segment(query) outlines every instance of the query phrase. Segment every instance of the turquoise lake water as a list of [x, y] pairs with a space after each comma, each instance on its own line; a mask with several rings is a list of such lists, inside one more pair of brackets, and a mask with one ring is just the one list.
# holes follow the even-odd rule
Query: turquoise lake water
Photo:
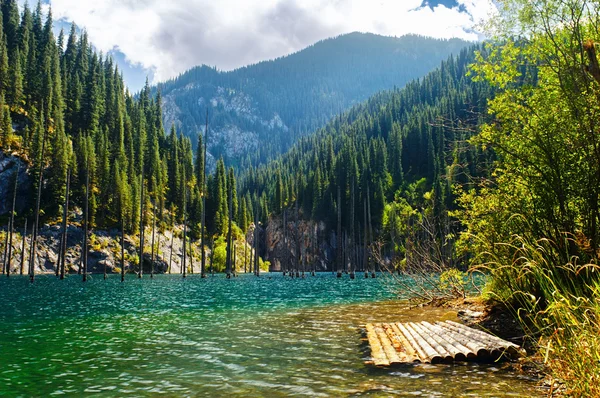
[[175, 275], [164, 275], [138, 280], [132, 274], [123, 284], [116, 274], [106, 281], [95, 275], [85, 284], [75, 275], [61, 281], [52, 276], [38, 276], [32, 285], [25, 276], [0, 277], [0, 397], [94, 396], [108, 397], [195, 396], [285, 397], [410, 396], [444, 397], [449, 396], [538, 396], [534, 382], [507, 370], [500, 364], [414, 365], [391, 369], [377, 369], [364, 363], [368, 358], [368, 351], [361, 334], [361, 325], [373, 322], [452, 318], [455, 314], [443, 309], [410, 309], [397, 297], [390, 279], [338, 279], [328, 273], [303, 279], [283, 278], [280, 274], [244, 275], [228, 280], [222, 275], [202, 279], [196, 274], [184, 279]]

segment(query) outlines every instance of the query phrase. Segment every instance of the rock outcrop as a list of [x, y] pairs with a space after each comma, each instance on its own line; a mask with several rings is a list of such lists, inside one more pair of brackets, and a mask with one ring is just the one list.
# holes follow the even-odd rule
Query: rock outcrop
[[[331, 270], [335, 255], [336, 235], [327, 231], [324, 223], [304, 220], [300, 214], [298, 222], [298, 230], [296, 234], [296, 220], [293, 211], [288, 211], [286, 219], [287, 235], [287, 254], [284, 239], [283, 220], [281, 216], [271, 217], [266, 230], [266, 252], [267, 258], [271, 263], [271, 271], [281, 271], [285, 258], [293, 268], [299, 251], [301, 255], [299, 260], [301, 268], [303, 263], [302, 258], [305, 258], [305, 271], [324, 271]], [[298, 251], [298, 237], [300, 242]]]
[[14, 187], [14, 179], [18, 170], [17, 192], [16, 211], [19, 215], [26, 208], [27, 202], [25, 199], [31, 188], [31, 181], [28, 168], [26, 162], [16, 156], [0, 151], [0, 216], [9, 215], [12, 207], [12, 195]]

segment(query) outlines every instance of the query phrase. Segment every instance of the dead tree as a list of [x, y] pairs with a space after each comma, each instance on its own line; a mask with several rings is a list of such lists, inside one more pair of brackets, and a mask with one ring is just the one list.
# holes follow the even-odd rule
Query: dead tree
[[[182, 271], [181, 269], [183, 279], [186, 278], [186, 256], [187, 234], [187, 184], [184, 189], [184, 204], [183, 208], [184, 216], [184, 221], [183, 228], [184, 226], [183, 235], [183, 240], [182, 244], [183, 248]], [[184, 174], [184, 182], [185, 180], [185, 172]]]
[[154, 275], [154, 271], [155, 239], [155, 235], [156, 217], [154, 203], [152, 203], [152, 228], [151, 249], [151, 270], [150, 275], [151, 279], [152, 279]]
[[337, 226], [336, 247], [337, 251], [336, 262], [336, 268], [337, 276], [339, 279], [342, 275], [341, 267], [342, 259], [342, 226], [341, 203], [341, 187], [342, 186], [338, 185], [337, 192]]
[[121, 235], [121, 282], [124, 282], [125, 278], [125, 263], [124, 242], [124, 220], [122, 203], [122, 197], [121, 195], [121, 199], [120, 208], [121, 206], [120, 213]]
[[296, 197], [295, 206], [295, 225], [294, 223], [295, 233], [296, 252], [295, 261], [295, 269], [296, 277], [300, 277], [299, 267], [300, 269], [300, 255], [301, 243], [299, 231], [299, 217], [298, 204], [298, 200]]
[[8, 238], [8, 251], [6, 263], [6, 271], [7, 277], [9, 277], [11, 268], [12, 252], [13, 233], [14, 227], [14, 219], [16, 203], [16, 199], [18, 183], [18, 177], [20, 170], [20, 164], [18, 164], [17, 169], [15, 176], [15, 180], [13, 188], [13, 197], [12, 206], [9, 223]]
[[[286, 210], [284, 207], [283, 212], [283, 261], [282, 266], [283, 272], [283, 276], [285, 276], [287, 271], [289, 271], [288, 254], [287, 231], [287, 225]], [[291, 270], [289, 275], [293, 277], [293, 273]]]
[[168, 273], [171, 274], [172, 260], [173, 249], [174, 241], [174, 236], [175, 234], [173, 228], [172, 231], [172, 237], [170, 247], [170, 252], [168, 269]]
[[90, 168], [89, 155], [88, 153], [87, 166], [86, 180], [85, 199], [85, 205], [84, 228], [84, 239], [82, 251], [83, 261], [83, 274], [82, 281], [87, 282], [88, 248], [89, 212], [89, 174]]
[[[37, 240], [39, 225], [39, 221], [40, 207], [43, 178], [44, 160], [47, 135], [47, 130], [43, 125], [42, 127], [44, 130], [41, 154], [39, 160], [38, 192], [37, 193], [36, 207], [33, 230], [32, 237], [32, 244], [31, 257], [29, 267], [29, 272], [30, 282], [33, 283], [35, 278], [35, 264], [36, 252]], [[43, 115], [43, 109], [42, 112]]]
[[142, 278], [143, 274], [143, 266], [144, 244], [144, 204], [145, 200], [144, 195], [144, 170], [142, 165], [141, 179], [140, 212], [140, 232], [139, 267], [138, 278]]
[[62, 229], [61, 246], [59, 251], [60, 255], [59, 261], [60, 273], [60, 279], [63, 280], [65, 276], [66, 251], [67, 245], [67, 232], [68, 212], [70, 191], [70, 187], [71, 169], [69, 168], [67, 172], [65, 201], [64, 203], [63, 212]]
[[255, 252], [254, 259], [254, 272], [257, 277], [261, 276], [260, 275], [259, 262], [259, 254], [258, 249], [259, 251], [258, 240], [259, 235], [258, 224], [258, 195], [257, 197], [257, 201], [255, 205], [256, 206], [255, 213], [255, 219], [254, 242], [254, 248]]
[[23, 236], [21, 252], [20, 271], [20, 275], [23, 275], [24, 271], [25, 261], [26, 246], [27, 228], [27, 219], [26, 217], [23, 232]]
[[206, 126], [205, 131], [204, 150], [203, 165], [203, 169], [202, 194], [202, 203], [201, 226], [201, 278], [205, 278], [205, 243], [204, 239], [205, 233], [206, 202], [207, 193], [206, 190], [206, 161], [207, 151], [208, 129], [208, 108], [206, 114]]
[[228, 279], [231, 278], [232, 246], [232, 223], [233, 201], [232, 199], [233, 187], [229, 187], [229, 203], [228, 208], [229, 206], [228, 227], [227, 241], [226, 262], [226, 276]]

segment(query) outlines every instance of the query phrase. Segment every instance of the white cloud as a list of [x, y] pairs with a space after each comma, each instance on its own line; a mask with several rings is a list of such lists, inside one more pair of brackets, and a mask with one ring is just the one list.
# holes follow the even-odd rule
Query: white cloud
[[420, 8], [422, 0], [50, 0], [54, 17], [66, 21], [73, 21], [87, 30], [93, 45], [105, 52], [116, 49], [124, 53], [129, 62], [154, 71], [155, 81], [173, 77], [195, 65], [206, 64], [226, 70], [297, 51], [321, 39], [354, 31], [359, 31], [398, 36], [408, 33], [413, 33], [441, 38], [458, 37], [476, 41], [479, 35], [471, 28], [495, 10], [492, 0], [457, 0], [470, 14], [464, 13], [440, 5]]

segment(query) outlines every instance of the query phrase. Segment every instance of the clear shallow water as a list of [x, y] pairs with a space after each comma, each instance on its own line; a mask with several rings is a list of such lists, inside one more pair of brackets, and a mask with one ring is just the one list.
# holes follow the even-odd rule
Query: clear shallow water
[[363, 363], [369, 353], [360, 333], [360, 326], [368, 322], [447, 319], [456, 315], [443, 309], [410, 310], [402, 302], [392, 301], [393, 295], [386, 279], [337, 279], [329, 274], [292, 280], [276, 274], [257, 277], [248, 274], [227, 281], [223, 276], [203, 279], [194, 274], [183, 281], [178, 275], [139, 279], [131, 275], [123, 285], [115, 275], [105, 281], [98, 275], [84, 285], [76, 275], [60, 282], [52, 276], [39, 276], [32, 286], [25, 277], [0, 278], [0, 396], [79, 396], [91, 394], [102, 396], [247, 396], [253, 397], [314, 396], [454, 396], [532, 396], [535, 383], [502, 369], [502, 365], [421, 365], [379, 370]]

